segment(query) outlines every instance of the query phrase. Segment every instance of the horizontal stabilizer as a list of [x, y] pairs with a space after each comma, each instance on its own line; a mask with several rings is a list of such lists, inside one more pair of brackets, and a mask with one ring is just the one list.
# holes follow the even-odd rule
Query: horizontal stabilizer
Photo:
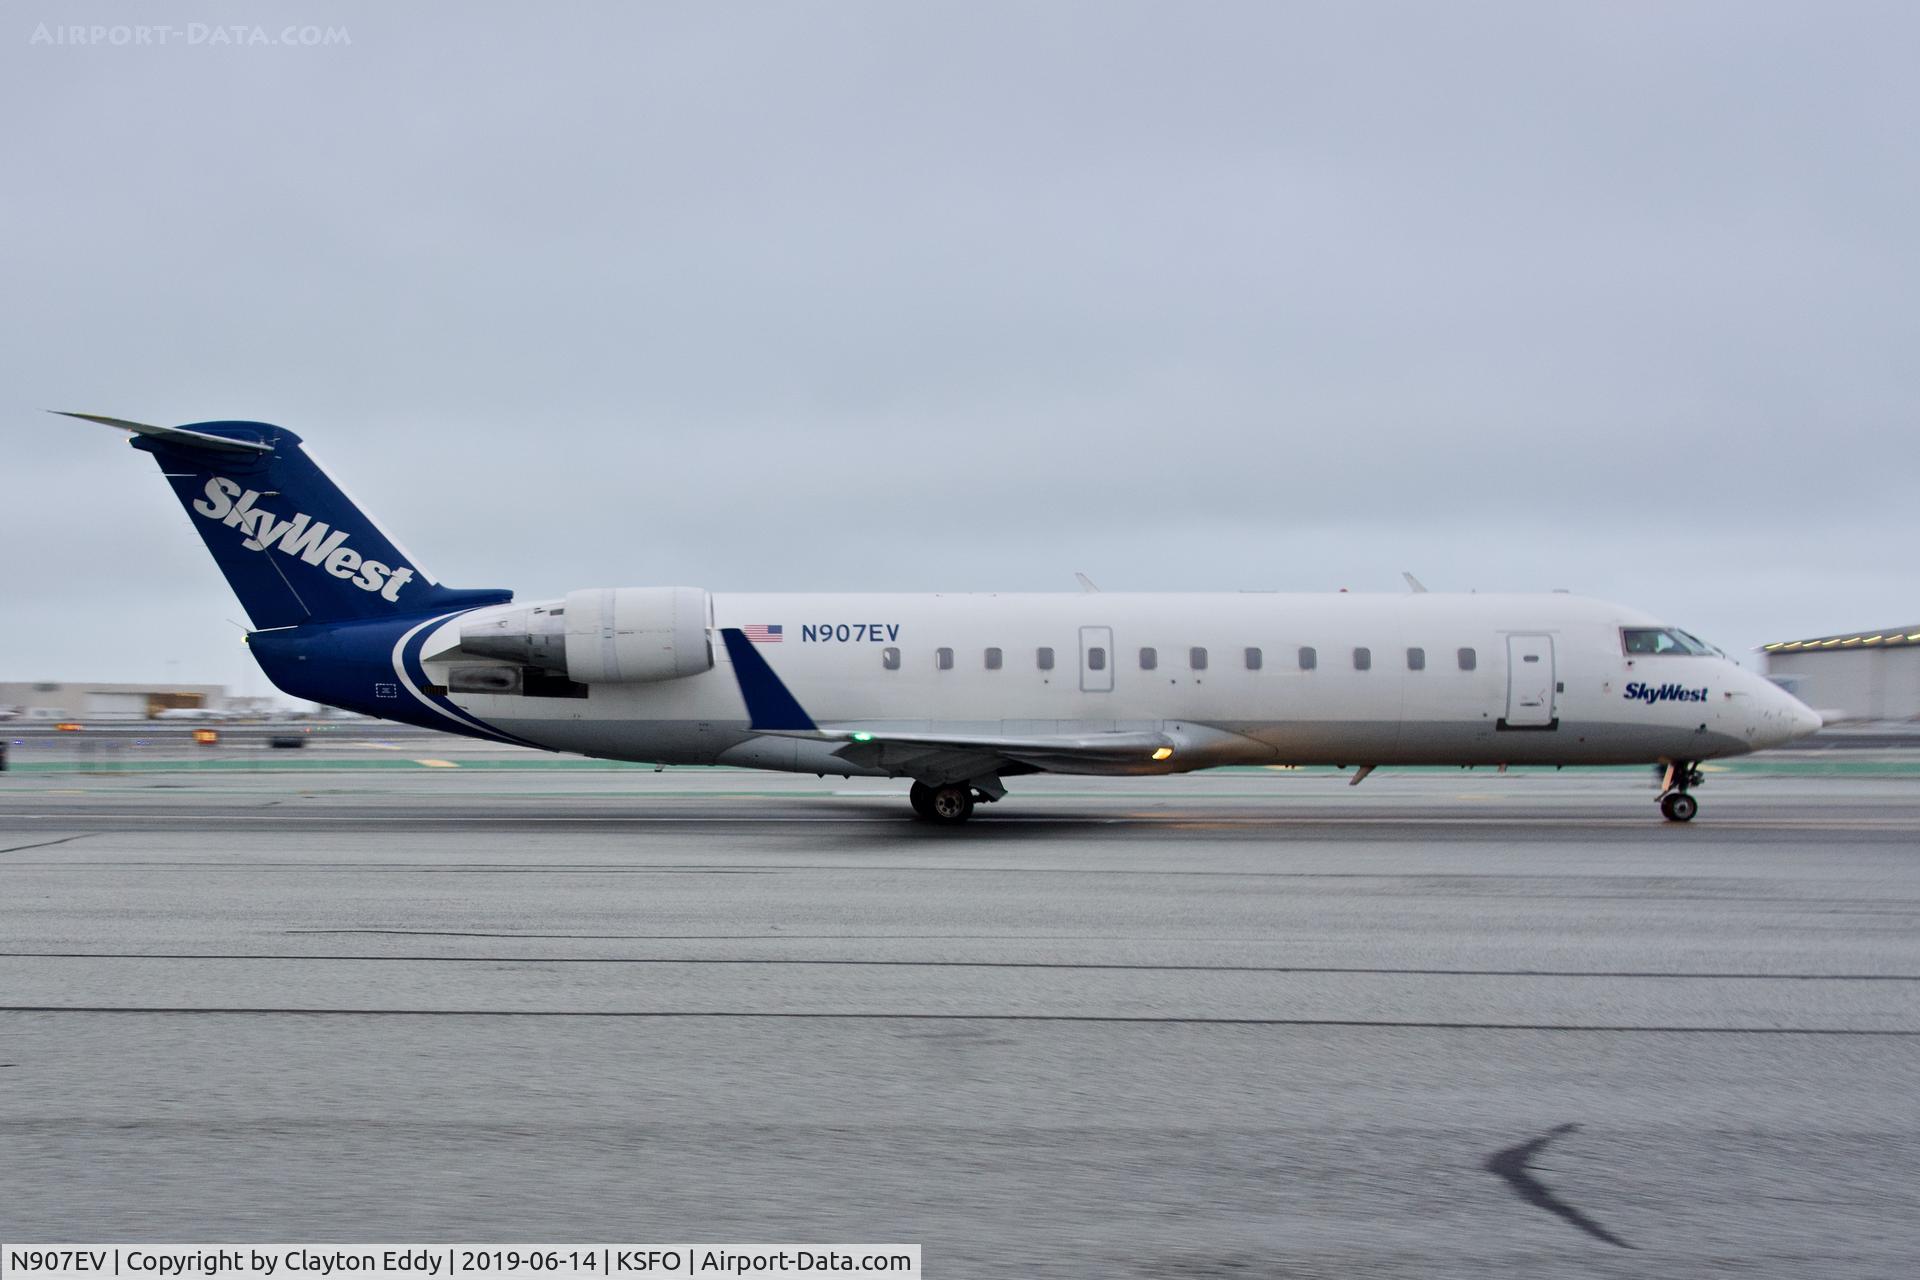
[[169, 427], [138, 423], [106, 416], [66, 411], [48, 411], [64, 416], [93, 422], [153, 438], [178, 447], [199, 449], [217, 452], [252, 454], [273, 452], [273, 446], [261, 442], [227, 438], [177, 427]]

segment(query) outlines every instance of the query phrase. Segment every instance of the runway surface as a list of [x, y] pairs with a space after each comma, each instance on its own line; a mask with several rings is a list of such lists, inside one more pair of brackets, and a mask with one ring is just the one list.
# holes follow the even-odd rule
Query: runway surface
[[1153, 781], [1019, 780], [1013, 797], [958, 831], [911, 822], [897, 787], [734, 773], [550, 772], [468, 768], [453, 759], [413, 770], [0, 775], [0, 1236], [8, 1240], [917, 1240], [931, 1275], [1194, 1276], [1912, 1276], [1920, 1253], [1920, 779], [1714, 776], [1690, 827], [1661, 823], [1643, 772], [1377, 775], [1354, 790], [1338, 775], [1252, 771]]

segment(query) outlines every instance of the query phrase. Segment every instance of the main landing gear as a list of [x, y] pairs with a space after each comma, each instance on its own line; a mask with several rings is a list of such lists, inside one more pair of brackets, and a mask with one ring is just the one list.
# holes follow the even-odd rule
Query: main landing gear
[[972, 816], [977, 802], [999, 799], [966, 783], [951, 783], [932, 786], [915, 781], [909, 790], [909, 800], [915, 812], [922, 818], [939, 825], [959, 825]]
[[1690, 788], [1701, 784], [1704, 776], [1693, 762], [1678, 761], [1668, 765], [1663, 778], [1659, 803], [1662, 814], [1670, 822], [1683, 823], [1692, 820], [1698, 810], [1698, 803], [1690, 793]]

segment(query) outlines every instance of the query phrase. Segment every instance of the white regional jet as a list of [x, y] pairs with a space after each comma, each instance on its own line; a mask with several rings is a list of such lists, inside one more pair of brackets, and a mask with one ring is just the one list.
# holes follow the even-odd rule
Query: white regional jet
[[248, 642], [265, 672], [286, 694], [370, 715], [516, 744], [614, 759], [909, 779], [912, 808], [933, 823], [960, 823], [1022, 773], [1154, 775], [1232, 764], [1355, 766], [1355, 783], [1379, 765], [1666, 765], [1659, 807], [1672, 822], [1693, 818], [1699, 762], [1786, 743], [1817, 730], [1821, 719], [1787, 693], [1685, 632], [1632, 609], [1571, 595], [1411, 594], [721, 594], [687, 586], [583, 588], [558, 599], [518, 605], [509, 591], [445, 588], [346, 496], [287, 429], [242, 420], [159, 427], [74, 413], [133, 433], [132, 446], [154, 456], [255, 625]]

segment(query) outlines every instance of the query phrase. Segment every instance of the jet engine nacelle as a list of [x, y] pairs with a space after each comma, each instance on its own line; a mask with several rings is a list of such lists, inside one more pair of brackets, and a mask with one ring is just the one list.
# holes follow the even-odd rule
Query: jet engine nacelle
[[583, 589], [569, 593], [561, 606], [541, 605], [511, 610], [462, 628], [461, 650], [536, 666], [584, 684], [652, 682], [699, 674], [714, 666], [709, 626], [711, 614], [708, 592], [695, 587]]

